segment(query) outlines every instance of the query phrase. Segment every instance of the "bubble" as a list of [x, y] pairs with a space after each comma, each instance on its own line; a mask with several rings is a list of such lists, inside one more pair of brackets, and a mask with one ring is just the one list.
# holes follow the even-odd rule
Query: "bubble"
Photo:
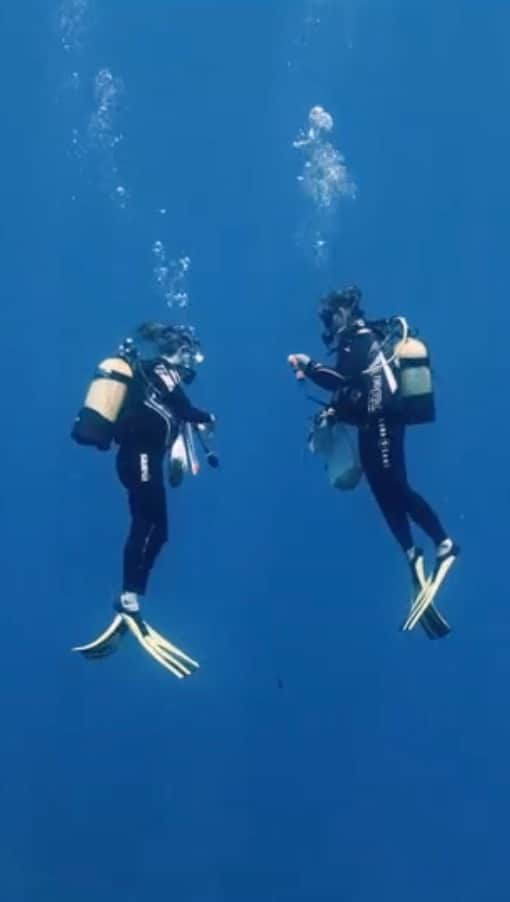
[[334, 127], [334, 117], [322, 106], [314, 105], [308, 113], [308, 127], [301, 130], [293, 143], [293, 147], [301, 152], [304, 158], [301, 172], [296, 177], [302, 191], [310, 206], [309, 222], [306, 228], [300, 230], [300, 234], [308, 236], [299, 240], [310, 249], [316, 260], [322, 261], [326, 258], [328, 242], [327, 235], [333, 232], [335, 225], [334, 216], [340, 202], [343, 198], [355, 199], [356, 195], [356, 186], [348, 171], [343, 154], [334, 144], [330, 136]]
[[311, 128], [314, 128], [317, 132], [322, 131], [330, 132], [333, 128], [333, 118], [322, 106], [313, 106], [309, 113], [309, 121]]
[[113, 76], [112, 72], [107, 68], [102, 68], [97, 74], [94, 81], [94, 94], [96, 106], [90, 117], [88, 129], [90, 139], [93, 144], [104, 148], [113, 149], [122, 139], [122, 134], [115, 131], [115, 119], [119, 109], [120, 99], [124, 92], [124, 87], [122, 79]]
[[115, 76], [108, 67], [103, 67], [97, 73], [92, 84], [94, 103], [93, 109], [89, 116], [85, 132], [81, 142], [81, 151], [83, 156], [87, 155], [90, 163], [95, 162], [102, 187], [106, 194], [115, 201], [119, 208], [125, 210], [130, 200], [129, 189], [120, 182], [121, 176], [117, 162], [116, 152], [119, 144], [124, 141], [124, 135], [118, 126], [118, 120], [121, 109], [121, 103], [124, 93], [124, 84], [121, 78]]
[[356, 187], [350, 177], [342, 154], [331, 144], [328, 142], [314, 147], [310, 159], [305, 166], [302, 179], [304, 190], [318, 208], [332, 208], [341, 196], [355, 198], [356, 194]]
[[60, 6], [59, 13], [59, 23], [58, 27], [63, 48], [66, 52], [70, 52], [78, 48], [87, 28], [87, 24], [88, 4], [87, 0], [63, 0]]
[[157, 292], [164, 301], [168, 307], [187, 307], [189, 300], [189, 295], [186, 283], [186, 277], [191, 265], [191, 258], [185, 255], [173, 260], [167, 260], [166, 250], [162, 241], [158, 239], [152, 244], [152, 251], [155, 261], [153, 268], [153, 278]]
[[120, 209], [126, 209], [127, 205], [129, 201], [129, 193], [127, 189], [122, 185], [117, 185], [114, 189], [113, 195]]

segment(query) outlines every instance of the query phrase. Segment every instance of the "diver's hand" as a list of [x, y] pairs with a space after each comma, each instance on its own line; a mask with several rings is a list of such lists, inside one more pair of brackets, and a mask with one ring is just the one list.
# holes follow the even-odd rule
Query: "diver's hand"
[[298, 380], [303, 380], [305, 377], [305, 371], [311, 360], [310, 356], [302, 353], [288, 355], [288, 362], [294, 371], [295, 375]]
[[212, 414], [210, 414], [210, 420], [205, 423], [201, 423], [197, 424], [197, 429], [202, 435], [206, 439], [212, 437], [215, 431], [216, 425], [216, 417]]
[[318, 424], [324, 426], [332, 426], [335, 422], [337, 417], [335, 409], [332, 407], [325, 408], [318, 414], [317, 419]]
[[210, 414], [210, 422], [206, 423], [202, 423], [197, 426], [197, 430], [199, 435], [199, 440], [208, 463], [213, 468], [218, 468], [220, 464], [218, 456], [212, 452], [206, 443], [213, 437], [216, 421], [216, 417], [212, 414]]

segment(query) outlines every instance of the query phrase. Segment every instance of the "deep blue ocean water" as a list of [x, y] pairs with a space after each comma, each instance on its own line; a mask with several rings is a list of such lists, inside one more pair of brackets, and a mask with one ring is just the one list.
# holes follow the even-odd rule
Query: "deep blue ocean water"
[[[506, 579], [508, 510], [508, 251], [510, 127], [509, 8], [502, 2], [395, 0], [145, 0], [48, 0], [33, 5], [6, 3], [0, 12], [2, 99], [3, 508], [1, 898], [11, 902], [147, 902], [158, 898], [194, 902], [447, 902], [506, 902], [510, 892], [507, 864], [510, 632]], [[314, 411], [290, 375], [285, 358], [292, 350], [322, 355], [316, 309], [323, 290], [352, 281], [361, 283], [371, 315], [405, 314], [419, 327], [433, 354], [438, 423], [409, 431], [409, 475], [435, 505], [464, 552], [440, 599], [455, 632], [440, 644], [398, 633], [408, 594], [406, 568], [365, 486], [348, 495], [332, 491], [305, 447], [306, 418]], [[200, 674], [180, 685], [130, 643], [111, 660], [90, 665], [69, 651], [105, 626], [118, 585], [128, 511], [114, 474], [114, 459], [73, 445], [68, 434], [93, 369], [143, 318], [190, 320], [199, 330], [207, 358], [190, 395], [217, 414], [221, 471], [204, 471], [170, 496], [171, 539], [154, 574], [146, 610], [149, 620], [201, 660]], [[334, 181], [331, 205], [305, 193], [303, 150], [292, 145], [317, 103], [333, 116], [333, 161], [356, 188]], [[190, 296], [185, 309], [175, 303], [181, 289]]]

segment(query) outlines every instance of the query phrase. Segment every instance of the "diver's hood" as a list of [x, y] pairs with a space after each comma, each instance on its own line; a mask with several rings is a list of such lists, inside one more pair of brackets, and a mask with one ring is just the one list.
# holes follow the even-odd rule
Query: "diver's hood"
[[179, 370], [181, 374], [185, 373], [194, 377], [197, 368], [204, 358], [200, 345], [193, 328], [189, 326], [174, 325], [158, 322], [148, 322], [143, 324], [136, 330], [142, 339], [151, 344], [157, 355], [162, 358], [171, 366]]
[[360, 320], [363, 314], [360, 305], [362, 295], [358, 286], [352, 285], [340, 291], [334, 291], [320, 300], [319, 315], [324, 327], [322, 339], [329, 349], [339, 337], [354, 326], [356, 321]]

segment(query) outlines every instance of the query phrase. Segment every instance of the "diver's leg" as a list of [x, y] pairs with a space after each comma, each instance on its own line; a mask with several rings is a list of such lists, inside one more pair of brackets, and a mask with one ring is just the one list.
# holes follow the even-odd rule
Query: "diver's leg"
[[408, 486], [406, 497], [406, 506], [410, 517], [432, 540], [438, 547], [449, 538], [437, 515], [432, 508], [424, 498]]
[[166, 499], [163, 478], [161, 455], [137, 448], [120, 448], [117, 460], [117, 469], [120, 480], [127, 490], [131, 517], [131, 525], [124, 549], [122, 598], [133, 611], [138, 609], [137, 596], [145, 594], [149, 573], [156, 558], [167, 537]]
[[[448, 634], [449, 626], [433, 605], [434, 596], [459, 549], [448, 540], [438, 549], [438, 559], [430, 583], [425, 581], [423, 565], [423, 552], [414, 546], [408, 516], [409, 490], [406, 473], [404, 450], [404, 427], [397, 425], [388, 426], [384, 421], [379, 420], [366, 430], [360, 430], [360, 455], [368, 482], [387, 522], [405, 554], [410, 568], [412, 587], [411, 614], [406, 621], [405, 629], [411, 628], [419, 621], [430, 638], [439, 638]], [[446, 557], [439, 557], [444, 552]]]
[[379, 419], [369, 426], [359, 430], [359, 449], [362, 466], [371, 490], [392, 533], [408, 558], [413, 555], [414, 545], [406, 505], [403, 480], [399, 468], [401, 457], [399, 453], [399, 434], [389, 427], [385, 420]]
[[449, 634], [449, 627], [432, 603], [436, 595], [459, 552], [459, 548], [446, 534], [437, 516], [428, 503], [408, 485], [404, 445], [405, 427], [395, 424], [391, 430], [393, 440], [395, 477], [398, 481], [408, 515], [436, 543], [436, 561], [429, 579], [420, 587], [424, 577], [423, 560], [423, 552], [414, 548], [407, 553], [413, 581], [413, 599], [410, 612], [404, 624], [404, 629], [412, 629], [419, 622], [424, 628], [429, 637], [436, 638]]
[[149, 575], [162, 548], [167, 541], [168, 537], [167, 509], [166, 494], [164, 484], [161, 460], [156, 457], [151, 464], [152, 481], [139, 492], [138, 505], [142, 506], [144, 519], [151, 524], [146, 536], [143, 549], [142, 570], [143, 570], [141, 582], [140, 594], [145, 594]]
[[403, 427], [395, 427], [395, 455], [397, 470], [402, 481], [402, 490], [404, 494], [407, 513], [413, 522], [417, 524], [434, 543], [439, 555], [450, 552], [454, 544], [446, 532], [438, 516], [429, 503], [409, 485], [405, 457], [404, 441], [405, 431]]

